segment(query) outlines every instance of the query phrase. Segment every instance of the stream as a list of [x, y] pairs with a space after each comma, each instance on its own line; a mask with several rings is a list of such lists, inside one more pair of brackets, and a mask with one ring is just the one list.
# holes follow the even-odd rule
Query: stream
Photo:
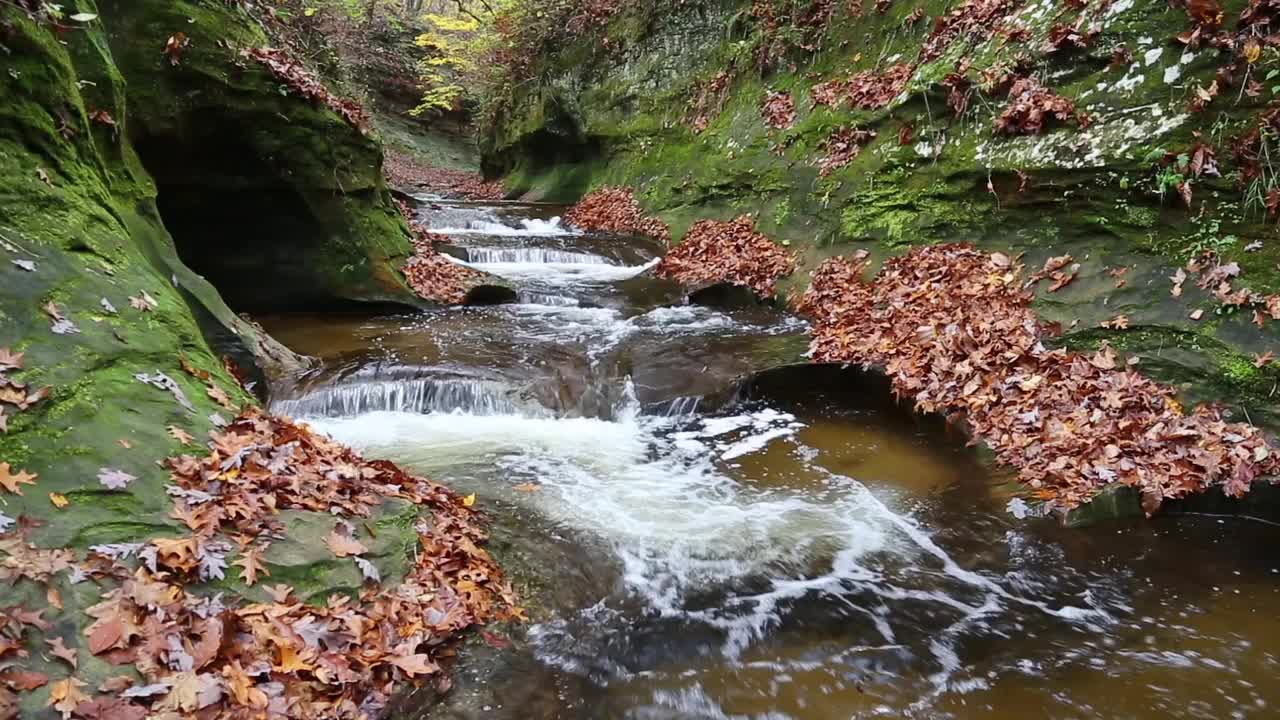
[[984, 718], [1262, 718], [1280, 713], [1280, 556], [1270, 546], [1276, 529], [1256, 522], [1206, 517], [1169, 518], [1076, 530], [1011, 513], [1008, 477], [943, 429], [902, 409], [878, 386], [828, 371], [760, 393], [739, 388], [741, 376], [802, 360], [807, 343], [805, 322], [769, 307], [714, 309], [683, 304], [681, 288], [648, 274], [662, 248], [640, 239], [581, 234], [561, 226], [554, 206], [425, 202], [420, 212], [425, 225], [452, 238], [452, 256], [513, 283], [519, 303], [389, 316], [289, 315], [260, 318], [270, 332], [293, 349], [322, 358], [321, 367], [275, 390], [273, 410], [295, 416], [372, 456], [385, 457], [479, 497], [503, 534], [558, 539], [567, 551], [530, 568], [551, 596], [516, 647], [495, 653], [507, 669], [458, 683], [484, 703], [447, 717], [687, 719]]

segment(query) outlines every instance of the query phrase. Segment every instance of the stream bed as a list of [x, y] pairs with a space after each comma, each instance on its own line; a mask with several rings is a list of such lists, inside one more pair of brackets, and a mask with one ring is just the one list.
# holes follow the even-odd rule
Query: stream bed
[[681, 289], [648, 273], [662, 249], [640, 239], [578, 234], [560, 225], [553, 206], [425, 202], [420, 215], [428, 227], [451, 238], [450, 255], [513, 283], [520, 303], [392, 316], [275, 316], [260, 320], [285, 345], [323, 359], [322, 367], [275, 390], [274, 410], [296, 416], [372, 456], [385, 457], [478, 497], [496, 518], [495, 535], [520, 547], [559, 542], [556, 551], [524, 550], [516, 583], [533, 588], [533, 621], [510, 648], [492, 649], [485, 664], [463, 665], [454, 694], [429, 717], [825, 720], [839, 718], [1262, 718], [1280, 714], [1280, 556], [1270, 545], [1278, 531], [1260, 522], [1186, 516], [1075, 530], [1009, 512], [1008, 478], [944, 430], [905, 411], [876, 384], [816, 371], [813, 382], [762, 394], [736, 392], [740, 376], [803, 360], [807, 339], [804, 321], [767, 307], [719, 309], [684, 305]]

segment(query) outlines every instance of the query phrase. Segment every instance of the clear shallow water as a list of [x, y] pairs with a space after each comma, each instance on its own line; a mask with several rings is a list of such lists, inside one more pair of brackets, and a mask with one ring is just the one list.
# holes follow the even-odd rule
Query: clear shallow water
[[[389, 318], [267, 318], [267, 327], [288, 344], [326, 359], [326, 367], [283, 391], [277, 408], [297, 413], [338, 438], [491, 499], [513, 503], [594, 539], [622, 570], [618, 582], [583, 589], [592, 602], [553, 608], [530, 632], [521, 672], [504, 679], [485, 718], [949, 718], [1034, 717], [1066, 718], [1273, 717], [1279, 700], [1280, 624], [1273, 611], [1280, 583], [1273, 527], [1192, 517], [1076, 531], [1010, 517], [1000, 481], [971, 451], [882, 398], [815, 386], [814, 392], [724, 405], [735, 376], [797, 359], [804, 346], [802, 323], [765, 309], [733, 312], [678, 306], [678, 291], [643, 274], [647, 259], [600, 247], [610, 239], [528, 232], [518, 209], [453, 206], [426, 212], [429, 225], [472, 228], [471, 221], [503, 223], [510, 233], [454, 235], [479, 267], [511, 278], [529, 299], [551, 294], [562, 300]], [[568, 271], [569, 266], [610, 270], [599, 274]]]

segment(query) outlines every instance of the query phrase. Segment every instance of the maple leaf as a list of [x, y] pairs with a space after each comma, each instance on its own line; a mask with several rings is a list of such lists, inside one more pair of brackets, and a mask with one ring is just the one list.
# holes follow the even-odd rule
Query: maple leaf
[[89, 701], [90, 697], [79, 689], [88, 685], [74, 677], [69, 677], [50, 686], [50, 695], [46, 706], [51, 707], [60, 712], [64, 720], [68, 720], [81, 702]]
[[513, 486], [512, 490], [519, 492], [531, 493], [540, 491], [542, 486], [537, 483], [530, 482]]
[[20, 485], [34, 485], [38, 475], [25, 472], [27, 471], [20, 470], [14, 475], [11, 469], [10, 463], [0, 463], [0, 485], [8, 492], [23, 496]]
[[264, 551], [263, 549], [254, 548], [245, 550], [233, 564], [242, 568], [241, 579], [248, 586], [253, 586], [258, 580], [259, 572], [268, 577], [270, 573], [262, 562], [261, 557]]
[[1269, 365], [1275, 360], [1275, 353], [1269, 350], [1260, 355], [1256, 354], [1254, 356], [1254, 366], [1260, 369]]
[[50, 502], [58, 509], [64, 509], [69, 506], [70, 502], [66, 496], [60, 493], [50, 492], [49, 495]]
[[168, 432], [175, 440], [184, 445], [188, 445], [193, 443], [194, 437], [179, 427], [171, 425], [172, 426], [168, 426]]
[[368, 552], [368, 548], [351, 536], [341, 534], [336, 531], [332, 531], [326, 538], [326, 544], [329, 548], [337, 557], [342, 558], [363, 554]]
[[4, 347], [0, 349], [0, 371], [15, 370], [22, 369], [23, 367], [25, 353], [20, 352], [14, 353], [10, 348]]
[[97, 477], [100, 483], [105, 487], [112, 490], [125, 490], [137, 477], [125, 472], [118, 470], [105, 468], [101, 468]]
[[57, 636], [45, 640], [49, 648], [52, 655], [65, 661], [75, 670], [78, 666], [78, 649], [66, 647], [63, 638]]

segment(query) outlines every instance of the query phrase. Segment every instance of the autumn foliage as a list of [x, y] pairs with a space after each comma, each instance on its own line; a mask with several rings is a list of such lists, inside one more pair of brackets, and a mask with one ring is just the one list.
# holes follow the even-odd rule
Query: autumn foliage
[[756, 230], [754, 219], [747, 214], [728, 222], [704, 220], [694, 224], [682, 242], [664, 256], [657, 268], [658, 275], [675, 279], [687, 285], [701, 285], [724, 282], [747, 287], [762, 297], [774, 296], [776, 280], [795, 272], [796, 261], [793, 255]]
[[586, 196], [565, 214], [564, 219], [568, 224], [584, 230], [653, 237], [669, 243], [671, 239], [670, 229], [658, 218], [645, 216], [631, 188], [615, 187], [602, 187]]
[[989, 445], [1001, 461], [1019, 470], [1019, 479], [1056, 504], [1067, 509], [1088, 501], [1107, 484], [1122, 483], [1142, 491], [1144, 509], [1152, 513], [1164, 501], [1220, 486], [1233, 497], [1245, 494], [1256, 477], [1280, 472], [1280, 456], [1252, 425], [1226, 422], [1219, 408], [1199, 407], [1187, 413], [1176, 400], [1175, 390], [1140, 375], [1108, 346], [1090, 354], [1048, 349], [1044, 343], [1048, 332], [1030, 309], [1032, 294], [1022, 267], [1005, 255], [983, 253], [968, 245], [953, 244], [920, 248], [887, 262], [872, 282], [862, 281], [866, 256], [829, 260], [816, 271], [813, 283], [798, 305], [814, 322], [813, 360], [883, 367], [899, 396], [913, 400], [918, 410], [963, 416], [975, 437]]
[[480, 174], [425, 165], [406, 154], [386, 147], [383, 168], [389, 182], [396, 187], [420, 189], [446, 197], [472, 201], [497, 201], [506, 198], [506, 191], [501, 180], [486, 181]]
[[408, 283], [417, 295], [424, 299], [445, 304], [460, 304], [464, 302], [475, 281], [482, 277], [481, 273], [451, 260], [435, 249], [435, 244], [448, 239], [443, 236], [429, 232], [413, 218], [413, 213], [407, 205], [400, 203], [399, 207], [414, 234], [413, 246], [416, 252], [406, 263], [402, 269]]
[[256, 61], [267, 67], [275, 77], [292, 91], [305, 99], [317, 104], [325, 105], [345, 119], [349, 124], [363, 132], [367, 132], [369, 127], [369, 119], [363, 107], [356, 101], [339, 97], [330, 92], [319, 78], [285, 50], [274, 48], [250, 48], [242, 51], [242, 56]]
[[[387, 461], [372, 462], [294, 422], [251, 409], [209, 439], [207, 457], [179, 456], [165, 461], [172, 475], [173, 516], [186, 533], [139, 543], [93, 546], [83, 560], [70, 550], [42, 550], [28, 544], [23, 530], [0, 537], [7, 559], [0, 578], [43, 583], [62, 571], [107, 588], [88, 613], [93, 620], [82, 639], [71, 642], [56, 636], [47, 644], [74, 668], [80, 651], [141, 676], [141, 682], [123, 674], [93, 689], [73, 676], [53, 683], [50, 704], [65, 717], [110, 719], [284, 717], [349, 718], [376, 716], [397, 686], [426, 678], [444, 684], [440, 663], [463, 629], [495, 619], [523, 617], [491, 557], [479, 547], [486, 537], [466, 499], [431, 481], [408, 474]], [[286, 532], [279, 512], [306, 509], [332, 518], [333, 529], [324, 543], [337, 561], [351, 562], [365, 577], [364, 590], [354, 597], [336, 593], [323, 604], [307, 604], [285, 584], [267, 586], [269, 547]], [[393, 498], [419, 507], [417, 560], [401, 585], [384, 588], [366, 544], [376, 537], [366, 521], [377, 506]], [[233, 603], [197, 586], [224, 579], [234, 565], [244, 585], [265, 587], [264, 601]], [[19, 636], [31, 628], [51, 635], [56, 628], [39, 613], [11, 607], [0, 613], [0, 625]], [[16, 644], [1, 650], [12, 678], [20, 674], [24, 690], [49, 684], [49, 677], [21, 669]]]
[[1055, 94], [1041, 86], [1034, 78], [1024, 77], [1014, 81], [1010, 90], [1007, 105], [995, 121], [995, 132], [999, 135], [1038, 135], [1054, 123], [1063, 123], [1074, 120], [1080, 126], [1087, 127], [1089, 123], [1087, 116], [1077, 112], [1073, 101]]

